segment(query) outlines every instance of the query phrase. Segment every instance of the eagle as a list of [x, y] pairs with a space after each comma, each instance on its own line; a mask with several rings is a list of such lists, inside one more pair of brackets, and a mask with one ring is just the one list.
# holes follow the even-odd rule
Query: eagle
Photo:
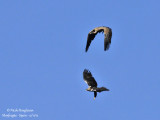
[[111, 43], [112, 33], [112, 29], [108, 27], [102, 26], [101, 27], [97, 27], [90, 31], [87, 38], [86, 50], [85, 51], [87, 52], [92, 40], [94, 39], [97, 34], [98, 33], [102, 32], [103, 33], [104, 31], [104, 49], [105, 51], [108, 50]]
[[96, 97], [97, 96], [97, 92], [108, 91], [110, 90], [104, 87], [97, 87], [97, 82], [96, 81], [89, 70], [85, 69], [84, 69], [83, 73], [83, 77], [84, 81], [88, 84], [89, 88], [85, 90], [92, 92], [94, 92], [94, 101]]

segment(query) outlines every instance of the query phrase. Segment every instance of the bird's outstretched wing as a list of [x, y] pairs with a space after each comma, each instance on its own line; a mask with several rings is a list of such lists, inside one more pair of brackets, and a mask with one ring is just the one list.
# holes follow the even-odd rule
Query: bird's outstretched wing
[[87, 52], [92, 40], [94, 39], [97, 33], [93, 33], [91, 32], [95, 30], [94, 29], [88, 34], [86, 47], [86, 52]]
[[111, 43], [112, 34], [112, 30], [108, 27], [105, 27], [104, 30], [104, 49], [105, 51], [108, 50]]
[[89, 70], [85, 69], [83, 73], [83, 77], [84, 81], [88, 84], [89, 87], [97, 87], [97, 83]]

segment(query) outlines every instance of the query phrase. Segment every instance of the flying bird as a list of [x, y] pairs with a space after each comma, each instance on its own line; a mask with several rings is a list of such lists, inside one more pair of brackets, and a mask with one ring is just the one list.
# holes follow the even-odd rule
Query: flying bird
[[92, 40], [94, 39], [97, 34], [98, 33], [102, 32], [103, 33], [104, 31], [104, 49], [105, 51], [108, 50], [111, 43], [112, 33], [112, 29], [108, 27], [103, 26], [101, 27], [97, 27], [90, 31], [87, 38], [86, 51], [87, 52]]
[[89, 70], [85, 69], [84, 68], [83, 77], [84, 81], [88, 84], [89, 88], [85, 90], [92, 92], [94, 92], [94, 101], [97, 95], [97, 92], [108, 91], [110, 90], [104, 87], [97, 87], [97, 82], [96, 81]]

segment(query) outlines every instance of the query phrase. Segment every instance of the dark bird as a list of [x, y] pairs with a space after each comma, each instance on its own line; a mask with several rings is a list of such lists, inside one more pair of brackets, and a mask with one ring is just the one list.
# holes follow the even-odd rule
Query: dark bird
[[89, 88], [85, 90], [92, 92], [94, 92], [94, 100], [96, 98], [97, 94], [97, 92], [108, 91], [110, 90], [104, 87], [97, 87], [97, 83], [89, 70], [85, 69], [83, 73], [83, 77], [84, 81], [88, 84]]
[[111, 43], [112, 33], [112, 29], [108, 27], [103, 26], [101, 27], [97, 27], [90, 31], [88, 35], [86, 47], [86, 52], [87, 52], [92, 40], [94, 39], [97, 34], [98, 33], [102, 32], [103, 33], [104, 31], [104, 49], [105, 51], [108, 50]]

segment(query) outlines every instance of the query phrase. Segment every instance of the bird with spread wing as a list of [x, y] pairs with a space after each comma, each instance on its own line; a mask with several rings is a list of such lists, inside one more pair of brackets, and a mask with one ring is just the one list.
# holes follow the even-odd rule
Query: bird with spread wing
[[84, 81], [88, 84], [89, 88], [85, 90], [92, 92], [94, 92], [94, 100], [96, 98], [97, 94], [97, 92], [108, 91], [110, 90], [104, 87], [97, 87], [97, 83], [89, 70], [85, 69], [83, 73], [83, 77]]
[[105, 51], [108, 50], [111, 43], [112, 33], [112, 29], [108, 27], [103, 26], [101, 27], [97, 27], [90, 31], [87, 38], [86, 50], [85, 51], [87, 52], [90, 45], [92, 41], [95, 37], [97, 34], [98, 33], [102, 32], [103, 33], [104, 31], [104, 49]]

